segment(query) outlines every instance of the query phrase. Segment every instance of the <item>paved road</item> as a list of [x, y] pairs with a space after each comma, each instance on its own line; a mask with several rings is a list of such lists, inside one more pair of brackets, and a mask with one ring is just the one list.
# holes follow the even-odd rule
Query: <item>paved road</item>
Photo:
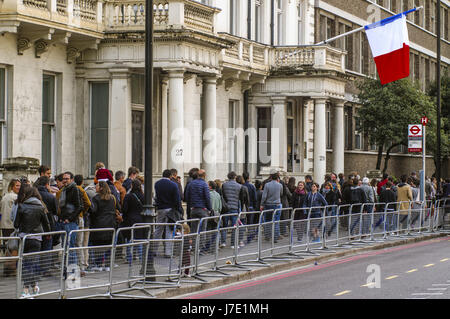
[[[408, 299], [412, 298], [429, 299], [450, 299], [450, 236], [436, 239], [361, 254], [316, 265], [312, 265], [260, 278], [183, 297], [191, 299], [287, 299], [345, 298], [360, 299]], [[378, 282], [379, 288], [375, 286]]]

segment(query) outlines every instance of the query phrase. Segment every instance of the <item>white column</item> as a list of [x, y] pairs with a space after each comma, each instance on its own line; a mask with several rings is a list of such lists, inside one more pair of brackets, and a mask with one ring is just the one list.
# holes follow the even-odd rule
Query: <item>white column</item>
[[130, 75], [128, 69], [110, 69], [109, 71], [111, 75], [111, 94], [110, 117], [110, 124], [109, 137], [110, 145], [108, 153], [109, 153], [109, 165], [108, 169], [115, 171], [124, 169], [131, 166], [132, 156], [132, 131], [131, 92]]
[[203, 102], [201, 115], [202, 121], [202, 168], [205, 169], [208, 180], [212, 180], [216, 179], [217, 148], [216, 150], [217, 142], [217, 136], [216, 111], [217, 107], [216, 92], [217, 81], [215, 77], [203, 78]]
[[334, 106], [334, 111], [333, 142], [333, 172], [337, 174], [344, 173], [344, 161], [345, 143], [344, 138], [345, 140], [344, 127], [344, 101], [338, 101]]
[[287, 167], [287, 133], [286, 110], [286, 97], [272, 97], [273, 106], [272, 107], [272, 120], [271, 143], [271, 167], [282, 170], [282, 171], [286, 171]]
[[168, 165], [168, 106], [168, 77], [162, 77], [161, 79], [161, 106], [162, 126], [161, 141], [162, 139], [161, 148], [161, 162], [162, 160], [161, 166], [162, 170], [168, 169], [167, 163]]
[[326, 107], [326, 99], [322, 98], [315, 98], [314, 117], [314, 171], [313, 175], [314, 181], [320, 184], [324, 181], [324, 177], [326, 173]]
[[184, 89], [184, 85], [183, 81], [184, 77], [184, 70], [170, 70], [169, 73], [168, 115], [167, 128], [168, 134], [167, 165], [169, 169], [173, 168], [177, 169], [179, 176], [183, 177], [184, 173], [184, 169], [183, 165], [184, 161], [184, 136], [183, 132], [184, 126], [184, 100], [183, 95]]

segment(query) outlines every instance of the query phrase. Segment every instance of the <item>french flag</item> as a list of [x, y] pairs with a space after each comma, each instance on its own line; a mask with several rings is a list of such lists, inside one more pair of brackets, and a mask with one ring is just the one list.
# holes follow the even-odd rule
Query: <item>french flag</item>
[[410, 71], [409, 58], [409, 42], [406, 18], [406, 13], [401, 13], [364, 27], [374, 58], [376, 64], [379, 77], [382, 85], [404, 78], [409, 76]]

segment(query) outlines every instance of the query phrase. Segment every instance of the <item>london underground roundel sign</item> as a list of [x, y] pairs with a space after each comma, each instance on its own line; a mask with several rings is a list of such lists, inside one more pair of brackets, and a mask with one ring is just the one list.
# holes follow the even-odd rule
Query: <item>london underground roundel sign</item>
[[420, 124], [411, 124], [413, 125], [409, 125], [408, 130], [408, 136], [411, 137], [421, 137], [422, 135], [422, 125]]

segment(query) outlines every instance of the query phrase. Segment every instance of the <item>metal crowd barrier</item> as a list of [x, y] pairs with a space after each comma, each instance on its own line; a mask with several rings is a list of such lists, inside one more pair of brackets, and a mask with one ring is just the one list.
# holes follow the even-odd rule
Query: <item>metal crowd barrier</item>
[[[63, 273], [64, 267], [62, 261], [62, 257], [64, 254], [64, 247], [66, 240], [64, 231], [51, 232], [25, 235], [22, 239], [18, 254], [19, 258], [17, 265], [17, 298], [26, 299], [51, 295], [61, 297], [63, 294]], [[46, 248], [43, 246], [44, 240], [48, 240], [55, 235], [61, 236], [62, 243], [61, 248], [56, 248], [49, 250], [42, 250]]]
[[[92, 294], [86, 295], [82, 294], [82, 298], [105, 297], [111, 297], [110, 289], [112, 277], [112, 272], [115, 266], [114, 261], [113, 254], [116, 232], [115, 228], [103, 228], [99, 229], [80, 229], [71, 231], [68, 236], [70, 239], [73, 236], [79, 236], [83, 233], [89, 233], [89, 242], [88, 246], [67, 247], [64, 258], [64, 266], [66, 273], [66, 285], [63, 285], [63, 296], [70, 299], [70, 295], [74, 295], [74, 298], [78, 298], [79, 292], [86, 290], [93, 291]], [[87, 277], [82, 277], [81, 273], [82, 271], [78, 262], [81, 254], [88, 251], [89, 260], [88, 261], [89, 265], [85, 272]]]
[[118, 271], [114, 270], [112, 273], [109, 291], [112, 297], [124, 297], [137, 298], [140, 296], [124, 294], [130, 291], [139, 291], [149, 296], [153, 296], [146, 287], [145, 283], [147, 271], [147, 263], [149, 252], [149, 241], [151, 233], [151, 225], [135, 225], [132, 227], [127, 227], [119, 228], [116, 232], [112, 257], [112, 264], [118, 263], [123, 271]]
[[[11, 253], [0, 255], [0, 273], [3, 277], [0, 283], [0, 298], [81, 298], [104, 297], [143, 298], [154, 297], [152, 289], [165, 288], [178, 288], [184, 282], [200, 283], [205, 281], [205, 277], [216, 277], [229, 276], [232, 270], [249, 270], [250, 266], [268, 267], [268, 260], [280, 260], [332, 252], [336, 249], [367, 245], [430, 233], [447, 232], [450, 204], [449, 198], [436, 201], [380, 203], [373, 203], [306, 208], [269, 210], [212, 216], [201, 219], [183, 220], [173, 223], [154, 223], [138, 224], [125, 228], [90, 229], [74, 230], [68, 236], [65, 231], [27, 235], [23, 238], [15, 237], [19, 244], [17, 255]], [[61, 235], [61, 248], [44, 251], [34, 249], [36, 236], [46, 237]], [[68, 247], [68, 239], [88, 232], [90, 240], [88, 246]], [[88, 252], [89, 268], [79, 268], [80, 255]], [[157, 229], [167, 232], [162, 238], [154, 238]], [[17, 276], [12, 272], [15, 265], [17, 270]], [[285, 213], [284, 218], [279, 220], [280, 213]], [[27, 288], [32, 294], [23, 294]], [[37, 284], [40, 290], [32, 291]], [[0, 237], [4, 241], [11, 238]], [[190, 231], [186, 225], [192, 226]]]
[[[23, 243], [20, 237], [0, 237], [0, 241], [3, 243], [0, 258], [0, 274], [1, 278], [0, 285], [0, 299], [10, 299], [19, 298], [21, 293], [19, 289], [20, 285], [20, 278], [19, 276], [20, 270], [16, 269], [20, 259], [19, 252]], [[7, 240], [16, 241], [18, 250], [12, 251], [7, 250]]]

